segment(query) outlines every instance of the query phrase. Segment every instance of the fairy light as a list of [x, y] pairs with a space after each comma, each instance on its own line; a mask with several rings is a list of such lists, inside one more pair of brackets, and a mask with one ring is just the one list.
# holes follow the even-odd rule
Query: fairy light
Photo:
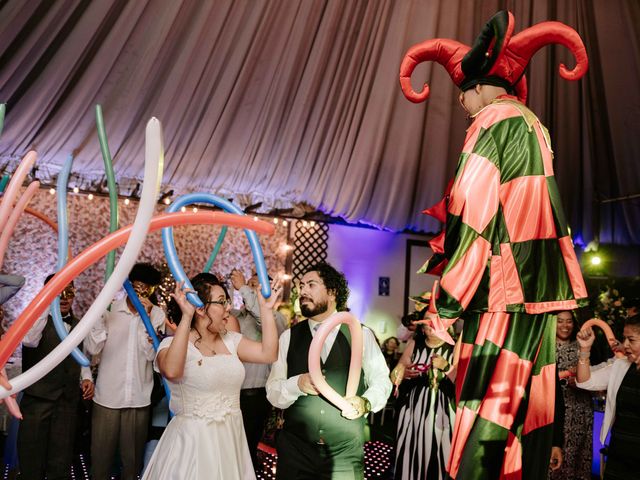
[[181, 212], [185, 213], [187, 209], [185, 209], [187, 208], [183, 206], [182, 208], [181, 206]]
[[93, 200], [94, 196], [92, 193], [89, 193], [87, 197], [89, 201]]
[[285, 228], [288, 224], [287, 220], [283, 220], [282, 224]]
[[254, 215], [253, 220], [257, 222], [258, 221], [258, 217], [256, 215], [255, 217]]
[[163, 201], [163, 202], [165, 205], [169, 205], [171, 203], [171, 199], [169, 197], [165, 197]]
[[130, 203], [130, 199], [129, 198], [125, 198], [124, 200], [124, 204], [127, 205], [131, 204]]
[[79, 189], [77, 186], [73, 188], [73, 193], [78, 194], [80, 190]]
[[305, 227], [309, 226], [308, 225], [308, 222], [305, 220], [302, 221], [302, 226]]
[[192, 209], [193, 213], [197, 213], [198, 212], [198, 208], [197, 207], [193, 207]]
[[279, 222], [278, 218], [274, 217], [273, 219], [273, 223], [277, 225]]
[[55, 195], [56, 191], [55, 188], [51, 187], [53, 188], [50, 188], [49, 192], [51, 195]]
[[315, 221], [310, 221], [309, 224], [311, 227], [315, 227], [316, 223]]

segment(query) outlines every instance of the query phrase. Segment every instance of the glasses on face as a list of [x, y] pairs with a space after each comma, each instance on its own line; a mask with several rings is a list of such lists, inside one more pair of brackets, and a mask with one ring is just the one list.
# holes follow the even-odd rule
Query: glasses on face
[[204, 305], [207, 306], [211, 304], [214, 304], [222, 306], [224, 308], [226, 308], [229, 304], [230, 306], [230, 301], [226, 299], [222, 300], [220, 300], [210, 301], [204, 302]]
[[61, 292], [60, 297], [62, 299], [69, 299], [74, 298], [76, 293], [76, 289], [72, 286], [68, 286]]

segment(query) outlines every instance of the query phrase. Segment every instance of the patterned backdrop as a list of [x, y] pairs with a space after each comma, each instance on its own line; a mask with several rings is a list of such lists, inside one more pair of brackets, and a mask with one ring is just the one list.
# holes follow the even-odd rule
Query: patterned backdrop
[[[30, 215], [23, 214], [15, 230], [2, 268], [3, 272], [20, 274], [26, 277], [26, 284], [16, 296], [4, 305], [7, 319], [13, 320], [40, 290], [47, 275], [54, 272], [57, 260], [57, 236], [49, 226]], [[107, 234], [109, 226], [109, 198], [96, 196], [91, 200], [84, 194], [68, 194], [70, 245], [74, 256]], [[203, 270], [222, 227], [209, 225], [174, 227], [175, 242], [179, 257], [187, 275], [191, 276]], [[244, 232], [236, 228], [229, 228], [222, 247], [212, 268], [212, 272], [226, 276], [234, 267], [242, 270], [247, 277], [255, 270], [252, 254]], [[73, 311], [78, 315], [83, 315], [104, 285], [105, 259], [89, 268], [76, 279], [77, 295]], [[287, 228], [278, 224], [273, 236], [261, 236], [260, 239], [269, 273], [273, 276], [284, 273], [286, 254]], [[149, 234], [140, 255], [140, 260], [160, 265], [165, 262], [160, 231]], [[43, 213], [56, 222], [56, 196], [50, 194], [48, 190], [40, 189], [30, 202], [29, 207]], [[132, 224], [137, 208], [137, 202], [133, 201], [127, 206], [122, 199], [119, 204], [120, 225]], [[159, 214], [165, 207], [158, 206], [156, 210]]]

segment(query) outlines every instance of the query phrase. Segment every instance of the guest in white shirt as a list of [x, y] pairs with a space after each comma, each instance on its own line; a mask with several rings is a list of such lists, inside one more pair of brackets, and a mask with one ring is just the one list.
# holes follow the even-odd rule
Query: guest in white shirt
[[[309, 347], [319, 325], [338, 311], [345, 311], [349, 291], [344, 275], [324, 262], [310, 268], [303, 276], [300, 283], [300, 303], [302, 314], [309, 320], [300, 322], [280, 336], [278, 359], [272, 368], [266, 387], [268, 400], [277, 408], [285, 409], [283, 429], [277, 433], [276, 444], [278, 456], [277, 479], [287, 480], [301, 478], [333, 479], [363, 479], [364, 449], [364, 416], [370, 411], [378, 411], [384, 407], [392, 389], [387, 365], [373, 333], [368, 328], [363, 328], [363, 351], [362, 372], [356, 396], [346, 400], [352, 404], [353, 410], [342, 412], [318, 394], [308, 372], [308, 355]], [[345, 395], [351, 353], [349, 329], [343, 325], [335, 328], [328, 336], [321, 352], [321, 365], [327, 382], [340, 394]]]
[[[266, 394], [265, 385], [270, 372], [271, 364], [243, 362], [245, 370], [245, 376], [240, 394], [240, 407], [242, 412], [244, 428], [252, 459], [255, 467], [260, 466], [257, 457], [257, 448], [264, 431], [264, 426], [271, 410]], [[243, 308], [239, 310], [231, 310], [231, 315], [237, 319], [243, 336], [253, 341], [262, 342], [262, 328], [260, 314], [260, 306], [258, 300], [259, 280], [257, 275], [253, 275], [247, 282], [242, 272], [234, 268], [230, 277], [233, 288], [239, 292], [243, 300]], [[278, 336], [285, 330], [285, 319], [279, 311], [273, 311], [274, 315]]]
[[[123, 469], [121, 479], [126, 480], [135, 480], [141, 469], [148, 426], [151, 393], [153, 386], [152, 362], [155, 356], [154, 349], [140, 317], [130, 300], [126, 297], [121, 300], [114, 301], [85, 340], [85, 347], [90, 354], [102, 353], [96, 383], [92, 420], [92, 443], [91, 447], [93, 476], [94, 480], [106, 480], [111, 478], [111, 470], [116, 452], [119, 451]], [[149, 298], [161, 280], [160, 272], [149, 264], [137, 263], [128, 276], [156, 331], [164, 326], [165, 316], [163, 310], [152, 304]]]
[[596, 337], [591, 328], [582, 330], [576, 335], [580, 348], [576, 377], [576, 386], [591, 391], [607, 390], [605, 413], [600, 435], [600, 439], [603, 444], [610, 429], [611, 435], [604, 474], [604, 480], [631, 479], [640, 479], [638, 467], [637, 454], [640, 448], [640, 315], [636, 315], [626, 320], [623, 333], [624, 341], [622, 345], [625, 356], [597, 370], [590, 368], [590, 350]]

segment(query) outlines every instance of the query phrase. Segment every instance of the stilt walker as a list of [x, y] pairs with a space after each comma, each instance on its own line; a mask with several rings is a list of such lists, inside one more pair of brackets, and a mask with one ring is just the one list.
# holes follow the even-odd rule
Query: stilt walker
[[441, 203], [426, 211], [446, 224], [446, 232], [431, 241], [435, 254], [424, 267], [425, 272], [441, 274], [437, 302], [427, 321], [447, 340], [446, 328], [458, 318], [465, 320], [456, 385], [457, 411], [448, 470], [453, 479], [546, 479], [550, 456], [555, 382], [555, 311], [575, 308], [587, 303], [587, 293], [570, 237], [553, 171], [553, 156], [548, 131], [525, 105], [528, 87], [523, 73], [531, 58], [544, 45], [560, 43], [572, 51], [577, 65], [571, 70], [560, 64], [560, 77], [576, 81], [586, 73], [588, 62], [585, 48], [576, 30], [558, 22], [542, 22], [513, 36], [514, 20], [512, 13], [501, 10], [485, 26], [471, 48], [453, 40], [431, 39], [410, 48], [401, 63], [400, 80], [405, 97], [416, 103], [428, 98], [428, 85], [418, 94], [411, 86], [411, 75], [418, 62], [435, 61], [444, 66], [460, 91], [460, 101], [472, 118], [450, 192]]

